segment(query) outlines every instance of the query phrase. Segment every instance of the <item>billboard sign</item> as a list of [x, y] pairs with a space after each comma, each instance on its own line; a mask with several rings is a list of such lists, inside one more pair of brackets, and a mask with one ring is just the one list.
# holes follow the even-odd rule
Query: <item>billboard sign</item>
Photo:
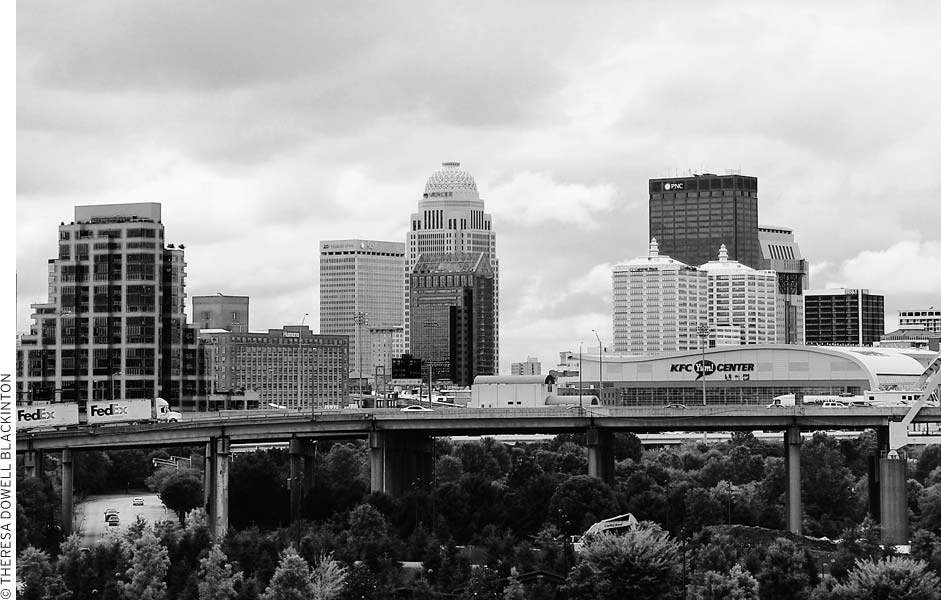
[[17, 407], [17, 429], [22, 430], [44, 427], [79, 425], [79, 415], [78, 404], [73, 402], [35, 405]]
[[413, 358], [409, 355], [404, 355], [400, 358], [392, 358], [392, 378], [396, 380], [409, 379], [422, 380], [422, 359]]
[[88, 403], [88, 416], [87, 420], [89, 424], [95, 424], [134, 421], [152, 420], [152, 401], [147, 399], [138, 399], [136, 400], [94, 401]]

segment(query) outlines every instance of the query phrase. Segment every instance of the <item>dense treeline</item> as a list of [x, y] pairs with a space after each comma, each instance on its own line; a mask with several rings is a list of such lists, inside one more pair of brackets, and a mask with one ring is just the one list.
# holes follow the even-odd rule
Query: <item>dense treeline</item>
[[[869, 431], [850, 441], [817, 434], [801, 448], [805, 534], [842, 541], [814, 548], [806, 539], [783, 535], [785, 478], [781, 444], [762, 443], [749, 434], [736, 434], [723, 444], [690, 443], [677, 447], [643, 451], [635, 435], [617, 434], [615, 486], [587, 476], [587, 451], [578, 435], [559, 436], [547, 443], [508, 446], [491, 439], [460, 443], [440, 438], [435, 445], [436, 481], [432, 489], [412, 489], [397, 498], [370, 491], [366, 444], [358, 442], [318, 444], [312, 490], [303, 509], [304, 521], [289, 524], [288, 453], [277, 450], [239, 455], [230, 466], [230, 535], [214, 549], [203, 518], [197, 510], [181, 525], [136, 523], [125, 537], [78, 552], [75, 539], [62, 541], [50, 534], [58, 500], [56, 486], [38, 479], [20, 479], [18, 493], [19, 545], [39, 579], [29, 584], [44, 597], [101, 597], [123, 597], [151, 581], [157, 598], [288, 597], [286, 589], [299, 586], [305, 597], [388, 598], [405, 589], [412, 597], [551, 598], [659, 597], [719, 598], [849, 598], [868, 585], [909, 585], [902, 597], [937, 597], [937, 574], [941, 566], [941, 447], [929, 447], [911, 462], [910, 507], [915, 531], [911, 558], [897, 558], [878, 545], [878, 531], [867, 518], [867, 458], [877, 449], [875, 435]], [[200, 471], [151, 475], [150, 457], [136, 450], [101, 454], [106, 470], [83, 458], [81, 467], [93, 475], [85, 490], [98, 491], [150, 484], [169, 507], [182, 515], [201, 501]], [[600, 538], [576, 556], [569, 539], [597, 521], [627, 511], [646, 523], [634, 533], [617, 539]], [[401, 561], [421, 561], [425, 570], [417, 574], [401, 567]], [[137, 577], [133, 564], [144, 557], [149, 575]]]

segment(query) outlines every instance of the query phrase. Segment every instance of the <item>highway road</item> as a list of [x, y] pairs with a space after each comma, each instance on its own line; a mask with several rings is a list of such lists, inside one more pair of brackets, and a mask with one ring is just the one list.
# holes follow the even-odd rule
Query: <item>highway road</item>
[[[132, 492], [128, 494], [91, 495], [81, 503], [76, 505], [74, 511], [73, 530], [81, 534], [83, 546], [88, 547], [104, 539], [111, 533], [124, 533], [139, 514], [150, 524], [159, 521], [168, 521], [178, 522], [177, 515], [166, 509], [156, 494], [148, 493]], [[119, 526], [109, 526], [104, 519], [104, 511], [111, 508], [117, 509], [119, 517]], [[137, 496], [144, 500], [144, 506], [133, 506], [133, 500]]]

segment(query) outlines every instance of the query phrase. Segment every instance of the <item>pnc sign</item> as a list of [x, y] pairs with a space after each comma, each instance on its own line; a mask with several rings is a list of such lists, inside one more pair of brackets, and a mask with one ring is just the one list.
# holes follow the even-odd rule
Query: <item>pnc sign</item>
[[684, 188], [684, 182], [665, 182], [662, 188], [666, 191], [683, 190]]
[[675, 363], [670, 365], [670, 373], [697, 373], [696, 381], [717, 372], [730, 373], [748, 373], [753, 372], [755, 367], [754, 363], [721, 363], [717, 364], [708, 360], [701, 360], [694, 363]]

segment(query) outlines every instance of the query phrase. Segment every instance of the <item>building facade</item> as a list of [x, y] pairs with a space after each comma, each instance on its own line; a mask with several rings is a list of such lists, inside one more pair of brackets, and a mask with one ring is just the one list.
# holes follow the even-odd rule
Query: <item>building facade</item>
[[391, 389], [392, 371], [392, 360], [403, 355], [403, 348], [402, 344], [404, 337], [402, 327], [370, 327], [371, 353], [371, 363], [374, 369], [372, 376], [375, 392], [386, 393]]
[[447, 253], [462, 254], [479, 252], [486, 255], [493, 278], [493, 319], [495, 335], [493, 351], [494, 366], [499, 364], [499, 268], [496, 250], [496, 235], [492, 228], [491, 216], [485, 212], [484, 202], [480, 197], [474, 178], [456, 162], [446, 162], [428, 178], [422, 198], [419, 202], [417, 212], [412, 212], [406, 245], [406, 258], [404, 267], [405, 307], [404, 317], [405, 351], [415, 354], [412, 342], [410, 283], [412, 273], [421, 255], [427, 253], [436, 254]]
[[448, 253], [443, 254], [423, 253], [414, 268], [410, 279], [411, 347], [413, 356], [431, 365], [432, 379], [437, 381], [448, 380], [457, 386], [470, 386], [477, 375], [493, 375], [496, 369], [495, 284], [488, 254], [481, 252], [460, 254]]
[[706, 321], [707, 304], [707, 278], [706, 273], [660, 253], [657, 239], [651, 239], [647, 256], [614, 267], [612, 276], [613, 286], [613, 318], [614, 352], [630, 354], [650, 354], [697, 349], [701, 343], [696, 328]]
[[[602, 364], [597, 355], [583, 355], [582, 381], [598, 380], [600, 366], [606, 390], [601, 401], [607, 405], [636, 406], [664, 406], [669, 404], [700, 405], [705, 391], [707, 405], [739, 404], [768, 405], [777, 395], [794, 394], [800, 403], [806, 395], [860, 395], [868, 391], [916, 389], [928, 363], [937, 354], [929, 351], [874, 348], [863, 349], [788, 345], [719, 346], [705, 350], [705, 364], [703, 368], [701, 351], [673, 353], [650, 357], [628, 356], [605, 356]], [[572, 396], [580, 377], [558, 378], [558, 394]]]
[[649, 237], [658, 239], [662, 253], [688, 265], [701, 265], [711, 260], [722, 243], [727, 247], [730, 258], [755, 269], [762, 269], [762, 255], [758, 237], [758, 180], [754, 177], [738, 175], [717, 175], [709, 173], [687, 177], [655, 179], [649, 180]]
[[327, 335], [344, 335], [350, 338], [350, 369], [357, 372], [357, 378], [373, 379], [376, 370], [372, 349], [372, 331], [376, 328], [402, 328], [402, 298], [401, 275], [405, 262], [405, 244], [398, 242], [353, 239], [324, 241], [320, 242], [320, 333]]
[[266, 332], [232, 332], [220, 329], [201, 330], [199, 335], [205, 361], [203, 368], [209, 381], [208, 394], [235, 393], [253, 391], [259, 394], [262, 407], [284, 407], [290, 409], [335, 408], [346, 407], [349, 390], [349, 337], [342, 335], [316, 335], [306, 326], [289, 325], [281, 329], [270, 329]]
[[870, 293], [868, 289], [826, 289], [826, 290], [805, 290], [805, 343], [811, 345], [870, 346], [879, 341], [884, 332], [884, 299], [882, 295]]
[[759, 239], [763, 260], [762, 269], [776, 271], [778, 294], [778, 343], [793, 344], [804, 344], [804, 308], [803, 291], [809, 288], [809, 265], [802, 255], [791, 229], [781, 227], [759, 226]]
[[212, 296], [193, 296], [193, 322], [201, 329], [222, 329], [235, 332], [250, 332], [249, 309], [249, 297], [224, 295], [220, 293]]
[[941, 333], [941, 309], [930, 307], [926, 309], [906, 309], [898, 311], [899, 327], [914, 326], [921, 326], [926, 332], [933, 333]]
[[537, 357], [527, 357], [526, 362], [512, 363], [511, 368], [511, 375], [516, 376], [534, 376], [541, 375], [541, 364]]
[[708, 325], [716, 340], [716, 345], [749, 345], [778, 343], [777, 294], [777, 277], [774, 271], [753, 269], [739, 262], [730, 259], [726, 248], [724, 244], [719, 248], [718, 258], [701, 266], [700, 270], [706, 273], [708, 286]]
[[185, 275], [184, 246], [165, 245], [160, 203], [75, 206], [74, 221], [59, 226], [58, 258], [48, 260], [48, 302], [33, 305], [31, 332], [20, 337], [17, 348], [17, 383], [18, 401], [78, 401], [163, 397], [174, 409], [189, 410], [198, 389], [196, 326], [188, 325], [185, 310]]

